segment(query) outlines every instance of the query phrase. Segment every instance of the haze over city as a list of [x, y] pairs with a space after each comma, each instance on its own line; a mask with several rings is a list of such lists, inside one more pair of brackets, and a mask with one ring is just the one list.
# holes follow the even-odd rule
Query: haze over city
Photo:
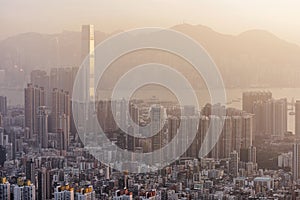
[[229, 200], [262, 199], [291, 200], [300, 199], [300, 14], [300, 2], [295, 0], [247, 0], [243, 1], [209, 0], [101, 0], [81, 1], [77, 0], [29, 1], [16, 0], [0, 2], [0, 200], [203, 200]]
[[300, 32], [299, 11], [300, 3], [296, 0], [264, 0], [228, 1], [224, 0], [216, 1], [202, 0], [198, 1], [194, 0], [183, 1], [163, 0], [132, 0], [128, 1], [106, 0], [92, 0], [87, 3], [79, 0], [71, 1], [69, 0], [40, 2], [36, 0], [30, 0], [25, 2], [21, 0], [7, 1], [1, 3], [0, 12], [0, 22], [2, 29], [0, 36], [1, 39], [21, 33], [31, 32], [46, 33], [58, 33], [65, 30], [77, 31], [80, 24], [94, 24], [97, 30], [108, 33], [120, 30], [125, 30], [133, 28], [152, 26], [159, 27], [170, 27], [184, 22], [195, 25], [200, 24], [208, 26], [221, 33], [238, 35], [236, 34], [252, 29], [261, 29], [269, 31], [282, 38], [290, 42], [300, 44]]

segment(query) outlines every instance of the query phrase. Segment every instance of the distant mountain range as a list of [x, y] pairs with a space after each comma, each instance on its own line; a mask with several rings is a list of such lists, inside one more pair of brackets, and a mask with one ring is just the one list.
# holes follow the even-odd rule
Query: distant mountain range
[[[216, 32], [208, 27], [199, 25], [195, 26], [187, 24], [180, 24], [171, 28], [188, 35], [200, 43], [212, 57], [219, 68], [224, 79], [226, 87], [249, 87], [253, 86], [268, 87], [300, 87], [300, 81], [299, 76], [300, 72], [300, 47], [294, 44], [285, 41], [266, 31], [260, 30], [252, 30], [244, 32], [238, 35], [227, 35]], [[46, 69], [59, 66], [80, 66], [80, 56], [81, 36], [80, 32], [75, 32], [65, 31], [59, 34], [52, 34], [26, 33], [7, 38], [7, 39], [0, 41], [0, 69], [9, 69], [16, 65], [22, 67], [27, 74], [33, 69], [39, 68]], [[98, 31], [95, 33], [96, 45], [111, 35]]]

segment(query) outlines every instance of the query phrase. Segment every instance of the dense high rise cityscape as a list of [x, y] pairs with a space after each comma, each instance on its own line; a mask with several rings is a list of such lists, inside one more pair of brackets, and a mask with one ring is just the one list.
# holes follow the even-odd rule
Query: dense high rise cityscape
[[[94, 158], [85, 148], [78, 134], [72, 113], [71, 96], [78, 68], [52, 68], [49, 74], [42, 70], [35, 70], [30, 73], [30, 81], [24, 89], [24, 107], [7, 107], [7, 96], [0, 96], [1, 122], [1, 154], [2, 174], [1, 191], [2, 199], [141, 199], [194, 199], [227, 198], [266, 197], [270, 195], [282, 195], [291, 198], [296, 196], [295, 184], [300, 180], [299, 143], [297, 142], [299, 114], [298, 101], [290, 106], [295, 109], [295, 136], [287, 131], [288, 103], [286, 98], [274, 99], [271, 92], [260, 91], [242, 92], [241, 110], [220, 104], [212, 105], [208, 103], [201, 109], [188, 105], [182, 107], [173, 101], [164, 102], [157, 99], [144, 100], [140, 99], [98, 100], [94, 99], [93, 80], [87, 79], [88, 91], [87, 97], [97, 101], [97, 118], [107, 137], [120, 148], [128, 151], [144, 153], [159, 150], [174, 140], [166, 155], [158, 154], [151, 158], [155, 162], [164, 162], [164, 156], [180, 155], [173, 163], [155, 172], [145, 172], [138, 163], [142, 163], [143, 159], [136, 156], [124, 158], [125, 171], [119, 171]], [[82, 44], [83, 60], [88, 54], [88, 78], [94, 75], [94, 52], [93, 25], [83, 25], [82, 30]], [[224, 123], [216, 144], [209, 140], [213, 147], [206, 157], [199, 157], [198, 153], [207, 134], [212, 134], [223, 119]], [[268, 148], [272, 148], [272, 143], [283, 149], [271, 168], [261, 160], [268, 158]], [[192, 143], [188, 144], [188, 138], [193, 130], [197, 132]], [[142, 138], [149, 131], [157, 134], [149, 138]], [[111, 152], [111, 157], [119, 157], [111, 150], [102, 150]], [[133, 168], [141, 173], [129, 173]], [[226, 114], [222, 115], [221, 109], [226, 109]], [[181, 149], [186, 149], [185, 153], [179, 154]], [[288, 152], [284, 150], [289, 145]], [[174, 137], [180, 133], [180, 137]]]
[[[236, 27], [225, 28], [232, 31], [255, 25], [271, 31], [251, 30], [238, 34], [220, 33], [208, 27], [186, 23], [184, 17], [198, 23], [201, 17], [211, 24], [220, 16], [219, 28], [224, 30], [225, 19], [230, 24], [230, 16], [221, 16], [223, 8], [216, 10], [216, 16], [212, 18], [213, 8], [207, 13], [200, 9], [199, 3], [193, 2], [188, 8], [178, 1], [171, 6], [169, 2], [153, 3], [153, 8], [147, 4], [147, 9], [139, 9], [140, 15], [131, 20], [127, 16], [136, 15], [134, 9], [146, 3], [142, 0], [138, 5], [123, 5], [130, 14], [125, 15], [116, 4], [115, 17], [108, 14], [113, 11], [104, 6], [100, 14], [95, 12], [96, 8], [76, 2], [61, 14], [59, 10], [64, 7], [65, 1], [52, 13], [48, 24], [43, 22], [40, 33], [35, 33], [34, 28], [27, 28], [30, 32], [2, 39], [6, 35], [14, 32], [12, 28], [0, 30], [0, 200], [197, 200], [228, 200], [261, 199], [291, 200], [300, 199], [300, 98], [299, 83], [300, 47], [290, 41], [298, 41], [285, 27], [280, 29], [272, 23], [261, 20], [249, 24], [250, 18], [247, 14], [250, 9], [254, 20], [263, 19], [265, 15], [274, 14], [290, 7], [274, 5], [278, 11], [263, 12], [253, 9], [259, 2], [253, 1], [248, 11], [235, 4], [234, 11], [245, 11], [238, 14], [245, 21], [236, 23]], [[173, 20], [184, 20], [181, 24], [168, 28], [151, 28], [147, 26], [170, 24], [171, 15]], [[53, 34], [45, 32], [53, 29], [53, 21], [63, 25], [65, 32]], [[103, 32], [108, 24], [118, 30], [109, 34]], [[16, 34], [25, 27], [18, 22], [14, 30]], [[0, 8], [5, 19], [12, 18], [4, 8]], [[195, 8], [199, 8], [202, 14], [195, 18]], [[31, 10], [25, 6], [17, 12], [21, 17], [22, 11]], [[119, 17], [121, 28], [117, 29], [116, 22]], [[170, 10], [162, 11], [165, 3]], [[202, 2], [208, 9], [210, 3]], [[149, 10], [155, 11], [155, 16], [150, 14]], [[277, 31], [280, 36], [272, 35]], [[101, 21], [94, 21], [101, 16]], [[66, 13], [70, 14], [67, 21]], [[35, 14], [43, 16], [41, 12]]]

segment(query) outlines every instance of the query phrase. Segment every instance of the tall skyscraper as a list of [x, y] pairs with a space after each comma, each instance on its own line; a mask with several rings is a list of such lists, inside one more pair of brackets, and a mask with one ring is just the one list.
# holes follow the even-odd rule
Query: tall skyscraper
[[41, 148], [48, 148], [48, 108], [45, 106], [40, 106], [38, 109], [37, 113], [38, 123], [38, 129], [37, 134], [38, 132], [38, 138], [39, 144]]
[[248, 161], [253, 163], [254, 165], [256, 162], [256, 147], [254, 146], [250, 146], [248, 150]]
[[116, 116], [116, 101], [112, 100], [102, 100], [97, 103], [97, 117], [100, 125], [102, 129], [105, 133], [113, 132], [117, 130], [118, 129], [114, 116]]
[[35, 101], [34, 103], [35, 97], [34, 99], [35, 93], [35, 86], [34, 88], [33, 84], [28, 84], [26, 89], [25, 87], [25, 91], [25, 126], [29, 128], [29, 132], [28, 137], [30, 138], [33, 136], [34, 132], [35, 113]]
[[240, 116], [233, 116], [232, 119], [232, 151], [236, 150], [239, 155], [240, 153], [241, 145], [241, 141], [242, 125], [242, 117]]
[[275, 103], [275, 109], [274, 116], [275, 120], [274, 123], [275, 129], [274, 127], [273, 135], [279, 137], [283, 137], [287, 132], [287, 99], [278, 99], [280, 100], [275, 100], [274, 105]]
[[253, 122], [252, 127], [254, 135], [253, 136], [253, 140], [255, 139], [255, 135], [263, 134], [262, 133], [263, 131], [262, 124], [265, 118], [263, 116], [265, 113], [261, 105], [262, 104], [272, 99], [272, 94], [271, 92], [259, 91], [253, 91], [249, 92], [244, 92], [242, 98], [242, 107], [245, 112], [253, 114]]
[[7, 159], [7, 151], [5, 147], [6, 146], [0, 146], [0, 167], [3, 167], [5, 162]]
[[[130, 102], [129, 109], [129, 114], [128, 119], [131, 118], [132, 122], [133, 123], [137, 125], [139, 125], [139, 110], [136, 104], [132, 102]], [[139, 133], [138, 126], [135, 126], [134, 130], [133, 130], [135, 135]], [[132, 126], [134, 125], [129, 123], [130, 126]]]
[[[127, 124], [128, 122], [129, 126], [127, 130], [129, 134], [127, 134], [127, 146], [128, 150], [133, 151], [135, 151], [136, 147], [139, 146], [139, 138], [137, 138], [137, 136], [139, 133], [139, 127], [138, 129], [139, 121], [139, 110], [137, 106], [137, 105], [132, 102], [130, 102], [128, 115], [126, 123]], [[122, 112], [124, 112], [123, 110]], [[121, 109], [122, 111], [122, 108]], [[127, 112], [126, 113], [127, 115]], [[129, 120], [130, 119], [132, 120]], [[135, 136], [132, 136], [133, 135]]]
[[205, 116], [201, 116], [200, 120], [199, 121], [198, 132], [196, 137], [197, 145], [197, 158], [198, 156], [199, 150], [200, 150], [203, 144], [204, 139], [207, 133], [209, 126], [209, 121], [210, 121], [209, 117]]
[[59, 116], [59, 124], [58, 129], [59, 139], [61, 154], [64, 156], [69, 146], [69, 135], [68, 120], [66, 115], [64, 114], [63, 114]]
[[119, 104], [120, 108], [119, 119], [119, 125], [122, 130], [126, 130], [127, 128], [127, 115], [128, 111], [126, 109], [126, 104], [128, 104], [128, 102], [124, 99], [123, 99], [119, 102], [120, 106]]
[[152, 151], [160, 149], [162, 145], [162, 129], [164, 124], [165, 110], [162, 106], [158, 105], [152, 105], [150, 109], [151, 126], [150, 130], [153, 136], [152, 139]]
[[85, 66], [87, 70], [86, 73], [86, 96], [90, 101], [94, 101], [95, 99], [95, 92], [94, 77], [95, 59], [94, 48], [95, 44], [94, 39], [94, 26], [92, 25], [83, 25], [82, 27], [82, 31], [81, 35], [82, 39], [81, 54], [82, 61], [84, 61], [84, 59], [88, 59], [84, 62], [89, 66]]
[[42, 167], [38, 172], [38, 198], [36, 199], [50, 199], [51, 197], [51, 188], [50, 175], [49, 170], [44, 167]]
[[232, 147], [232, 121], [231, 117], [224, 117], [224, 123], [223, 127], [219, 140], [218, 144], [219, 146], [219, 154], [220, 158], [229, 158], [229, 155], [231, 151]]
[[41, 106], [45, 106], [45, 93], [44, 88], [40, 88], [32, 84], [28, 84], [26, 89], [25, 87], [25, 126], [29, 128], [29, 133], [28, 137], [31, 138], [32, 138], [34, 134], [37, 134], [37, 129], [38, 125], [37, 120], [37, 112], [39, 107]]
[[[188, 157], [192, 157], [197, 158], [198, 156], [198, 148], [192, 143], [195, 141], [197, 136], [198, 130], [199, 121], [199, 117], [194, 114], [195, 115], [192, 115], [187, 117], [187, 123], [186, 130], [184, 130], [185, 134], [185, 140], [184, 138], [185, 143], [185, 147], [186, 151], [184, 155]], [[193, 134], [196, 134], [194, 139], [192, 140], [193, 136]], [[188, 142], [190, 141], [194, 141], [192, 142]]]
[[240, 158], [242, 162], [247, 162], [249, 161], [248, 152], [249, 147], [252, 146], [252, 142], [253, 126], [253, 115], [249, 114], [246, 114], [242, 116], [242, 124], [241, 141]]
[[[207, 149], [206, 148], [206, 152], [209, 152], [208, 157], [212, 158], [219, 159], [219, 150], [218, 139], [219, 141], [220, 137], [221, 136], [217, 137], [217, 132], [218, 134], [221, 130], [219, 129], [221, 128], [220, 126], [221, 120], [219, 116], [211, 115], [209, 118], [210, 127], [207, 134], [209, 134], [208, 137], [208, 143], [207, 145], [203, 143], [203, 145], [205, 145]], [[213, 147], [211, 151], [210, 152], [208, 151], [210, 147]], [[216, 139], [218, 141], [215, 143]]]
[[265, 134], [267, 135], [271, 135], [273, 134], [274, 126], [274, 105], [272, 100], [269, 100], [263, 103], [264, 105], [264, 109], [263, 107], [264, 113], [262, 114], [266, 116], [262, 117], [265, 118]]
[[4, 128], [1, 127], [1, 123], [0, 126], [0, 146], [3, 146], [4, 144]]
[[170, 146], [168, 154], [170, 154], [167, 156], [172, 157], [176, 155], [177, 143], [179, 141], [173, 141], [175, 142], [174, 145], [171, 145], [171, 143], [170, 143], [172, 140], [177, 134], [179, 123], [179, 121], [177, 117], [171, 116], [173, 117], [168, 117], [168, 135], [167, 133], [168, 140], [168, 144], [172, 146]]
[[268, 116], [269, 112], [268, 114], [267, 103], [269, 102], [261, 101], [255, 101], [253, 107], [253, 113], [255, 117], [255, 129], [254, 131], [255, 135], [264, 135], [269, 134], [266, 130], [267, 125], [271, 120]]
[[253, 125], [253, 115], [249, 114], [246, 114], [242, 116], [242, 125], [241, 140], [242, 140], [241, 144], [241, 148], [246, 149], [248, 149], [252, 144]]
[[238, 170], [239, 156], [237, 151], [234, 151], [230, 153], [229, 158], [229, 174], [233, 177], [237, 177], [238, 175]]
[[295, 104], [295, 135], [298, 137], [300, 137], [300, 100], [297, 100]]
[[3, 116], [7, 115], [7, 97], [5, 96], [0, 96], [0, 112], [2, 115]]
[[31, 181], [33, 183], [37, 182], [35, 180], [35, 162], [34, 164], [33, 160], [30, 160], [26, 162], [26, 172], [25, 170], [26, 179]]
[[299, 143], [295, 143], [294, 145], [293, 143], [293, 159], [292, 170], [293, 180], [297, 182], [300, 178], [300, 145]]
[[68, 92], [54, 88], [52, 94], [52, 105], [50, 118], [51, 118], [50, 128], [51, 132], [56, 133], [58, 132], [59, 124], [59, 117], [64, 114], [66, 115], [67, 121], [68, 131], [70, 128], [70, 97]]
[[[154, 151], [160, 149], [163, 145], [164, 133], [163, 129], [165, 117], [166, 116], [165, 109], [164, 107], [157, 104], [153, 105], [152, 105], [150, 109], [150, 120], [151, 118], [150, 132], [153, 136], [151, 137], [152, 141], [152, 151]], [[162, 154], [154, 154], [152, 158], [154, 163], [161, 163], [162, 161]]]
[[287, 131], [287, 99], [280, 99], [276, 100], [274, 99], [270, 99], [266, 101], [258, 101], [254, 103], [254, 107], [255, 127], [255, 133], [258, 135], [264, 134], [266, 135], [270, 135], [278, 137], [283, 137], [284, 135]]
[[191, 140], [192, 135], [193, 131], [194, 133], [197, 131], [199, 122], [196, 117], [192, 116], [181, 116], [180, 119], [180, 126], [178, 132], [179, 132], [177, 144], [177, 155], [179, 155], [180, 151], [185, 150], [187, 151], [181, 156], [186, 157], [193, 157], [197, 156], [196, 151], [195, 153], [196, 150], [191, 147], [193, 146], [188, 146], [188, 141]]

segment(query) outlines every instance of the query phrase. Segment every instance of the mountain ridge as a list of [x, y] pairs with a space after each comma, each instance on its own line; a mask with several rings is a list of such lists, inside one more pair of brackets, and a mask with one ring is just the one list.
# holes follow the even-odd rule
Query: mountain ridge
[[[219, 33], [209, 27], [201, 25], [179, 24], [170, 28], [172, 29], [181, 32], [191, 37], [204, 47], [213, 59], [219, 68], [225, 83], [229, 87], [248, 87], [252, 85], [264, 85], [272, 87], [292, 87], [300, 85], [300, 81], [295, 74], [300, 74], [300, 48], [297, 44], [289, 42], [278, 37], [274, 34], [265, 30], [257, 29], [248, 30], [236, 35]], [[0, 68], [8, 70], [16, 65], [22, 67], [27, 74], [32, 70], [37, 68], [48, 69], [52, 67], [65, 66], [79, 66], [81, 61], [80, 56], [80, 32], [72, 31], [62, 31], [61, 33], [45, 34], [30, 32], [16, 35], [0, 41]], [[97, 30], [95, 33], [96, 45], [105, 39], [112, 35]], [[123, 31], [117, 31], [116, 33]]]

